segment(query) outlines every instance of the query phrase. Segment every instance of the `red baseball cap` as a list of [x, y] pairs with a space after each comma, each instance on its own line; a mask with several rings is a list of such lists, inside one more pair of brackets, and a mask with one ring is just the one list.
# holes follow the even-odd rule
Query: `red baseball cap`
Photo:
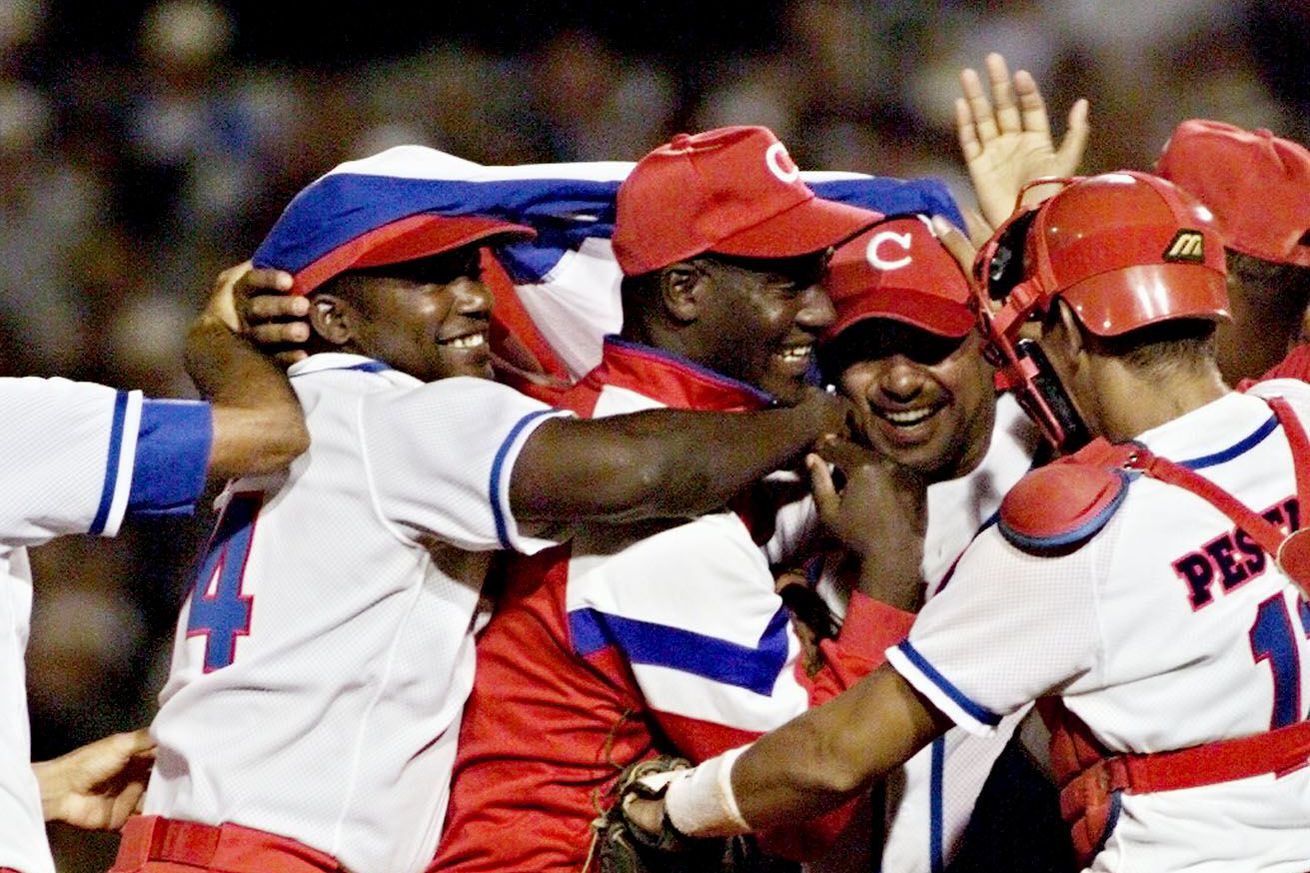
[[1215, 213], [1223, 230], [1227, 247], [1259, 259], [1310, 267], [1310, 150], [1295, 142], [1274, 136], [1269, 130], [1248, 131], [1222, 122], [1193, 119], [1179, 125], [1165, 146], [1157, 163], [1157, 173], [1195, 196]]
[[347, 270], [383, 266], [436, 255], [473, 243], [497, 237], [508, 239], [532, 239], [536, 234], [532, 228], [493, 218], [473, 216], [442, 216], [431, 214], [417, 214], [388, 223], [363, 234], [330, 251], [294, 274], [291, 294], [305, 295], [332, 278]]
[[974, 327], [976, 318], [970, 306], [971, 289], [958, 264], [935, 236], [925, 216], [903, 216], [883, 221], [836, 249], [823, 284], [834, 304], [837, 316], [833, 325], [826, 331], [824, 339], [829, 341], [853, 324], [871, 318], [893, 319], [943, 337], [964, 337]]
[[983, 276], [991, 273], [992, 260], [1013, 258], [1020, 242], [1006, 243], [1010, 225], [1021, 227], [1024, 215], [1033, 214], [1023, 236], [1023, 280], [1006, 293], [1003, 309], [987, 318], [993, 331], [1014, 332], [1032, 310], [1045, 312], [1057, 296], [1067, 301], [1087, 331], [1100, 336], [1114, 336], [1164, 320], [1184, 318], [1227, 319], [1226, 268], [1222, 236], [1210, 210], [1174, 184], [1150, 174], [1125, 171], [1066, 181], [1067, 186], [1030, 213], [1022, 213], [1000, 228], [983, 252]]
[[693, 135], [680, 134], [639, 161], [619, 189], [613, 247], [619, 264], [625, 275], [640, 275], [705, 252], [757, 258], [784, 258], [822, 251], [848, 240], [882, 217], [878, 213], [819, 198], [800, 178], [800, 172], [782, 144], [767, 128], [755, 126], [725, 127]]

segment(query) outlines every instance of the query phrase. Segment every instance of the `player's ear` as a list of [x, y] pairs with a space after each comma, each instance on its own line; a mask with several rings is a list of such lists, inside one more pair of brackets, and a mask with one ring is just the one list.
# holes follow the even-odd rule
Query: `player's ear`
[[1058, 330], [1049, 332], [1054, 340], [1060, 344], [1062, 355], [1072, 366], [1077, 366], [1081, 354], [1086, 348], [1085, 338], [1080, 324], [1071, 307], [1062, 299], [1057, 298], [1054, 304], [1056, 309], [1054, 321], [1058, 326]]
[[347, 344], [352, 338], [352, 311], [346, 302], [334, 294], [322, 293], [313, 295], [308, 319], [313, 332], [329, 344], [338, 346]]
[[709, 279], [703, 271], [690, 261], [679, 261], [662, 269], [659, 278], [659, 292], [663, 309], [674, 321], [685, 324], [695, 321], [699, 314], [699, 300]]

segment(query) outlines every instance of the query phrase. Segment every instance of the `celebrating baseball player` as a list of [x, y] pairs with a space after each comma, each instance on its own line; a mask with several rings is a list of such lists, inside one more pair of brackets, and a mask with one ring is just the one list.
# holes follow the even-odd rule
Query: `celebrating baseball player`
[[[658, 410], [596, 422], [579, 420], [491, 381], [487, 333], [490, 297], [479, 279], [479, 246], [532, 233], [501, 218], [422, 211], [376, 218], [435, 155], [426, 149], [403, 149], [339, 168], [311, 185], [291, 203], [254, 258], [264, 267], [296, 266], [290, 290], [310, 299], [310, 355], [289, 369], [313, 439], [310, 451], [284, 472], [229, 483], [220, 520], [178, 624], [172, 669], [152, 731], [160, 744], [143, 815], [128, 822], [115, 870], [339, 870], [380, 873], [421, 869], [431, 859], [442, 823], [459, 716], [474, 675], [472, 628], [484, 573], [495, 548], [534, 552], [558, 541], [563, 521], [681, 515], [721, 505], [745, 483], [787, 461], [842, 421], [842, 404], [807, 390], [796, 407], [734, 416]], [[729, 447], [718, 454], [701, 451], [709, 443]]]
[[[853, 604], [841, 639], [825, 648], [829, 669], [812, 678], [799, 667], [800, 648], [761, 546], [774, 538], [776, 500], [761, 486], [727, 509], [681, 525], [585, 527], [565, 549], [513, 562], [494, 615], [479, 639], [478, 674], [465, 714], [447, 829], [433, 869], [445, 871], [624, 869], [641, 850], [613, 842], [597, 811], [612, 806], [620, 772], [660, 748], [700, 760], [783, 722], [809, 705], [812, 695], [832, 694], [881, 655], [881, 641], [899, 638], [907, 624], [903, 612], [861, 596]], [[819, 285], [829, 249], [868, 227], [879, 215], [815, 197], [777, 139], [763, 127], [739, 127], [680, 136], [643, 157], [620, 188], [613, 247], [623, 270], [624, 331], [607, 342], [602, 363], [565, 397], [566, 406], [598, 418], [645, 407], [746, 410], [801, 397], [818, 337], [833, 318], [832, 305]]]
[[[305, 449], [307, 438], [301, 410], [284, 374], [234, 333], [237, 325], [230, 293], [222, 282], [188, 339], [188, 368], [200, 389], [212, 402], [145, 399], [139, 391], [123, 391], [96, 384], [30, 377], [0, 379], [0, 453], [4, 466], [0, 503], [0, 630], [4, 654], [0, 668], [0, 868], [30, 873], [52, 873], [54, 868], [43, 825], [48, 816], [89, 828], [118, 825], [134, 800], [119, 809], [112, 797], [94, 798], [90, 787], [149, 748], [148, 740], [135, 733], [107, 740], [57, 761], [31, 767], [24, 663], [32, 599], [32, 583], [26, 549], [63, 534], [80, 533], [114, 537], [125, 518], [190, 512], [208, 476], [221, 477], [279, 469]], [[90, 768], [100, 776], [84, 785], [79, 772]]]
[[[1040, 435], [1009, 393], [995, 396], [993, 367], [984, 359], [972, 309], [970, 288], [954, 259], [935, 236], [926, 215], [889, 218], [837, 250], [825, 281], [838, 315], [819, 349], [823, 368], [860, 410], [867, 439], [882, 457], [916, 474], [901, 480], [907, 489], [926, 486], [922, 568], [925, 598], [935, 597], [959, 554], [999, 506], [1003, 495], [1028, 471]], [[909, 872], [943, 869], [960, 850], [980, 791], [1027, 708], [1007, 718], [991, 738], [978, 738], [959, 728], [946, 733], [887, 780], [885, 803], [887, 822], [881, 861], [885, 869]], [[816, 587], [839, 616], [843, 613], [843, 594], [861, 584], [860, 551], [886, 549], [887, 543], [870, 540], [867, 530], [887, 508], [862, 501], [867, 483], [861, 468], [847, 469], [840, 501], [823, 465], [813, 469], [828, 527], [850, 546], [847, 553], [825, 556]], [[1047, 780], [1032, 768], [1022, 750], [1013, 748], [1005, 761], [1004, 804], [1013, 810], [1021, 793], [1034, 810], [1023, 823], [1027, 853], [1003, 860], [1012, 869], [1059, 869], [1047, 856], [1069, 858], [1067, 839]], [[999, 837], [975, 840], [969, 851], [979, 855], [1007, 852]], [[1001, 816], [992, 816], [975, 827], [1001, 828]], [[914, 549], [915, 543], [899, 541], [895, 548]], [[833, 851], [856, 851], [840, 844]]]
[[[1226, 380], [1234, 385], [1244, 378], [1258, 378], [1281, 360], [1291, 345], [1306, 341], [1305, 321], [1310, 298], [1310, 149], [1264, 130], [1250, 131], [1219, 122], [1189, 119], [1176, 128], [1158, 160], [1156, 172], [1186, 190], [1213, 211], [1223, 232], [1227, 256], [1232, 323], [1220, 326], [1216, 336], [1219, 366]], [[1302, 351], [1298, 369], [1285, 371], [1302, 379], [1310, 374]]]
[[[1062, 776], [1062, 805], [1088, 869], [1298, 871], [1310, 855], [1310, 736], [1302, 687], [1310, 632], [1310, 549], [1299, 529], [1299, 495], [1310, 487], [1310, 388], [1290, 380], [1265, 382], [1248, 394], [1230, 392], [1218, 374], [1212, 342], [1213, 324], [1227, 316], [1222, 239], [1208, 210], [1164, 179], [1125, 171], [1079, 180], [1003, 227], [979, 261], [984, 283], [980, 305], [991, 351], [1048, 437], [1074, 454], [1027, 477], [1006, 496], [998, 523], [977, 537], [940, 593], [923, 608], [907, 640], [887, 652], [889, 664], [842, 696], [753, 744], [673, 777], [662, 800], [632, 796], [628, 813], [654, 831], [662, 820], [681, 834], [726, 834], [825, 811], [905, 759], [952, 724], [987, 736], [1006, 715], [1039, 698], [1057, 727], [1052, 757]], [[1018, 340], [1018, 331], [1031, 317], [1041, 320], [1041, 340]]]

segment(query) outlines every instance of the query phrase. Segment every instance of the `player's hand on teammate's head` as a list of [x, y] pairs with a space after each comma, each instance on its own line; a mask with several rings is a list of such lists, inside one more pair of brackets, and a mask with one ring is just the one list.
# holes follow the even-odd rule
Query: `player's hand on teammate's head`
[[289, 273], [269, 268], [255, 268], [247, 262], [232, 270], [241, 270], [231, 280], [235, 308], [241, 324], [241, 332], [267, 354], [286, 366], [307, 357], [303, 345], [310, 337], [309, 302], [306, 297], [289, 294], [294, 280]]
[[[994, 52], [985, 59], [991, 94], [990, 101], [977, 70], [966, 68], [959, 76], [963, 94], [954, 104], [959, 142], [983, 217], [993, 227], [999, 227], [1013, 211], [1024, 184], [1038, 178], [1071, 176], [1078, 171], [1089, 133], [1087, 100], [1079, 98], [1069, 111], [1066, 135], [1057, 149], [1052, 140], [1046, 108], [1036, 82], [1028, 72], [1020, 69], [1011, 77], [1004, 57]], [[1024, 194], [1026, 204], [1038, 202], [1058, 190], [1051, 186], [1037, 186]]]
[[47, 821], [61, 821], [83, 829], [116, 830], [121, 828], [129, 816], [139, 810], [154, 759], [155, 744], [146, 729], [112, 735], [74, 750], [56, 759], [32, 765], [40, 787], [44, 816]]

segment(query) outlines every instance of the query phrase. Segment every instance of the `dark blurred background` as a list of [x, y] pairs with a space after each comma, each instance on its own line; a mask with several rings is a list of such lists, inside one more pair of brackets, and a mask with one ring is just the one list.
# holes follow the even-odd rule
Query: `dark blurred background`
[[[180, 365], [183, 332], [218, 270], [247, 257], [294, 191], [337, 163], [404, 142], [425, 143], [483, 163], [636, 158], [674, 133], [732, 123], [764, 123], [778, 132], [802, 167], [943, 177], [964, 202], [971, 199], [954, 140], [952, 108], [961, 66], [978, 66], [994, 49], [1036, 74], [1058, 131], [1074, 98], [1090, 98], [1093, 135], [1085, 171], [1150, 167], [1172, 128], [1185, 117], [1208, 117], [1310, 140], [1310, 4], [1293, 0], [1055, 0], [1001, 3], [824, 0], [628, 3], [503, 1], [483, 4], [279, 3], [266, 0], [167, 0], [163, 3], [0, 0], [0, 374], [70, 375], [173, 397], [192, 392]], [[46, 758], [106, 733], [147, 723], [166, 670], [175, 614], [211, 517], [207, 509], [193, 519], [127, 529], [117, 541], [66, 538], [34, 551], [37, 592], [28, 664], [35, 757]], [[52, 834], [62, 873], [105, 869], [116, 840], [55, 829]]]

